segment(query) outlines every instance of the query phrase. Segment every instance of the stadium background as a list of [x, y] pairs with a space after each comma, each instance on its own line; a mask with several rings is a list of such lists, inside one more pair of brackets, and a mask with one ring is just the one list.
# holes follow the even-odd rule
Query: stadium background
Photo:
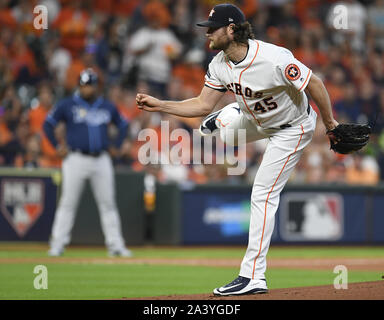
[[[190, 130], [198, 126], [200, 119], [180, 119], [158, 114], [148, 114], [137, 110], [134, 99], [137, 91], [146, 92], [176, 100], [189, 98], [197, 94], [203, 84], [206, 67], [215, 52], [208, 51], [203, 28], [195, 28], [195, 22], [205, 18], [214, 1], [51, 1], [1, 1], [0, 12], [0, 138], [1, 155], [0, 165], [20, 167], [60, 167], [60, 161], [41, 133], [41, 121], [55, 102], [75, 89], [80, 70], [86, 67], [94, 67], [103, 79], [105, 94], [113, 100], [132, 125], [124, 146], [124, 155], [114, 161], [117, 166], [128, 166], [136, 170], [146, 170], [137, 160], [138, 141], [137, 134], [143, 128], [158, 128], [161, 119], [172, 121], [172, 127], [181, 127]], [[381, 111], [384, 107], [384, 63], [383, 59], [384, 6], [382, 1], [348, 1], [344, 4], [349, 8], [348, 29], [334, 30], [330, 21], [335, 1], [249, 1], [238, 2], [254, 27], [256, 38], [287, 47], [304, 63], [322, 77], [329, 92], [335, 114], [340, 122], [376, 123], [370, 146], [361, 154], [352, 157], [338, 156], [328, 151], [328, 142], [320, 122], [313, 142], [306, 151], [291, 181], [313, 183], [323, 182], [376, 184], [384, 178], [383, 133], [384, 119]], [[252, 182], [264, 145], [249, 145], [247, 172], [241, 177], [228, 177], [220, 165], [180, 167], [176, 170], [154, 167], [159, 181], [191, 181], [198, 183], [231, 181], [231, 183]], [[152, 34], [157, 44], [150, 49], [158, 52], [149, 55], [155, 60], [143, 71], [133, 67], [134, 55], [129, 43], [142, 28], [147, 28], [155, 23], [163, 30]], [[47, 30], [36, 30], [33, 26], [33, 7], [39, 3], [48, 6], [49, 24]], [[148, 33], [143, 32], [139, 42], [149, 44]], [[161, 39], [167, 44], [161, 49]]]
[[[41, 181], [47, 197], [40, 199], [40, 211], [31, 203], [20, 201], [29, 219], [17, 222], [11, 210], [15, 203], [7, 204], [1, 195], [0, 236], [3, 258], [17, 258], [3, 263], [14, 263], [18, 258], [32, 256], [38, 261], [44, 259], [55, 207], [60, 191], [60, 160], [42, 133], [42, 122], [56, 101], [76, 90], [78, 75], [86, 67], [94, 67], [102, 80], [101, 90], [113, 101], [131, 125], [120, 156], [113, 159], [117, 174], [117, 197], [123, 225], [123, 231], [129, 245], [136, 246], [137, 257], [161, 254], [141, 246], [146, 244], [167, 245], [193, 244], [242, 245], [231, 257], [240, 258], [247, 241], [248, 199], [252, 182], [265, 146], [263, 142], [247, 145], [247, 171], [241, 176], [227, 176], [228, 164], [142, 165], [138, 159], [138, 151], [143, 143], [137, 140], [142, 129], [151, 128], [160, 134], [160, 121], [168, 121], [171, 129], [182, 128], [190, 132], [198, 127], [201, 119], [186, 119], [138, 111], [134, 98], [138, 91], [173, 100], [186, 99], [198, 94], [204, 82], [205, 70], [215, 53], [208, 50], [204, 30], [195, 27], [195, 22], [205, 19], [211, 7], [220, 1], [167, 0], [73, 1], [67, 0], [25, 1], [0, 0], [0, 177], [3, 191], [7, 182], [19, 180], [26, 195], [31, 181]], [[350, 244], [381, 245], [384, 241], [382, 230], [383, 225], [384, 133], [384, 1], [291, 1], [283, 0], [267, 1], [245, 0], [232, 2], [240, 6], [253, 26], [256, 38], [289, 48], [295, 56], [322, 77], [329, 92], [336, 119], [340, 122], [370, 123], [373, 127], [371, 142], [362, 152], [346, 156], [331, 153], [323, 124], [319, 121], [313, 141], [306, 149], [282, 197], [282, 206], [277, 215], [277, 224], [272, 244]], [[79, 210], [74, 230], [72, 245], [103, 245], [103, 240], [92, 196], [87, 188]], [[302, 230], [305, 203], [313, 205], [320, 211], [326, 207], [325, 214], [333, 223], [320, 227], [324, 235]], [[48, 7], [48, 30], [35, 29], [33, 9], [38, 3]], [[348, 12], [347, 29], [334, 29], [334, 5], [344, 5]], [[100, 257], [102, 251], [71, 251], [71, 246], [66, 255]], [[379, 270], [382, 266], [382, 254], [374, 249], [361, 255], [362, 259], [379, 258]], [[271, 287], [329, 283], [330, 277], [327, 281], [276, 283]], [[29, 250], [23, 250], [25, 241], [43, 243]], [[60, 126], [56, 132], [58, 140], [63, 139], [66, 129]], [[234, 100], [228, 93], [216, 109]], [[376, 275], [356, 277], [356, 281], [378, 279]], [[163, 256], [168, 258], [178, 254], [166, 252]], [[8, 240], [21, 243], [8, 245]], [[327, 234], [330, 225], [335, 231]], [[288, 253], [279, 253], [282, 258]]]

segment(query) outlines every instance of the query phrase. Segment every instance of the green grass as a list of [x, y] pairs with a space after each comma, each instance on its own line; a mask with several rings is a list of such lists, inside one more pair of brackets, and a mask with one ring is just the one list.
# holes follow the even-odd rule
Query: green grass
[[229, 268], [218, 268], [182, 266], [128, 265], [118, 265], [46, 264], [48, 271], [48, 290], [36, 290], [33, 286], [33, 280], [36, 275], [33, 272], [34, 265], [28, 264], [21, 264], [17, 265], [0, 265], [0, 299], [112, 299], [126, 297], [134, 297], [179, 294], [188, 294], [209, 292], [217, 285], [226, 282], [236, 274], [237, 270]]
[[[0, 299], [4, 300], [33, 299], [43, 300], [56, 299], [118, 299], [124, 297], [139, 297], [163, 295], [206, 293], [211, 292], [214, 287], [222, 285], [233, 279], [237, 274], [239, 268], [226, 268], [185, 266], [127, 265], [54, 264], [46, 264], [48, 271], [48, 290], [36, 290], [33, 286], [33, 280], [36, 275], [33, 272], [34, 264], [10, 264], [8, 265], [0, 265]], [[335, 276], [331, 271], [318, 271], [271, 269], [266, 273], [269, 289], [332, 284]], [[349, 282], [371, 281], [380, 280], [380, 272], [349, 272]]]
[[[210, 293], [213, 288], [227, 283], [237, 276], [240, 267], [223, 267], [134, 264], [114, 264], [115, 259], [105, 260], [106, 263], [57, 263], [46, 259], [48, 246], [44, 244], [26, 244], [0, 243], [0, 259], [15, 258], [34, 258], [33, 262], [16, 263], [11, 261], [7, 263], [0, 261], [0, 299], [6, 300], [11, 299], [75, 299], [118, 299], [124, 297], [139, 297], [163, 295]], [[223, 258], [235, 258], [241, 260], [245, 251], [245, 247], [133, 247], [135, 258], [206, 258], [210, 259]], [[324, 258], [341, 257], [370, 258], [384, 257], [384, 249], [377, 247], [271, 247], [268, 258]], [[336, 276], [332, 270], [306, 270], [274, 269], [267, 269], [266, 275], [269, 289], [332, 284]], [[106, 250], [102, 247], [89, 248], [71, 247], [65, 251], [65, 257], [82, 258], [106, 258]], [[48, 290], [36, 290], [33, 286], [33, 281], [36, 276], [32, 271], [40, 258], [44, 258], [44, 264], [48, 270]], [[348, 274], [348, 282], [376, 281], [381, 279], [382, 272], [350, 270]]]
[[[266, 276], [268, 283], [268, 287], [271, 289], [297, 287], [314, 286], [323, 285], [331, 285], [337, 275], [333, 273], [333, 270], [326, 271], [322, 270], [301, 270], [279, 269], [270, 269], [266, 271]], [[383, 272], [365, 271], [352, 271], [354, 270], [348, 272], [348, 283], [371, 281], [380, 281]]]

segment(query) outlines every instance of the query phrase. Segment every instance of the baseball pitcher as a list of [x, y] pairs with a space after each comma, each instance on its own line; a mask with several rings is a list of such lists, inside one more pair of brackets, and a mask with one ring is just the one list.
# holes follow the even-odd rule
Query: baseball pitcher
[[[280, 194], [306, 146], [310, 143], [315, 129], [317, 115], [309, 104], [306, 93], [310, 94], [319, 109], [324, 125], [329, 132], [339, 125], [332, 115], [330, 100], [322, 81], [306, 66], [296, 59], [288, 49], [254, 39], [250, 25], [240, 9], [230, 4], [219, 4], [212, 9], [207, 20], [196, 25], [207, 28], [206, 36], [209, 40], [210, 49], [221, 50], [210, 63], [205, 79], [205, 85], [198, 97], [182, 101], [163, 101], [139, 92], [136, 99], [139, 108], [148, 111], [160, 111], [184, 117], [195, 117], [208, 115], [201, 124], [200, 129], [201, 134], [211, 134], [218, 130], [222, 141], [230, 143], [234, 141], [233, 133], [240, 129], [246, 129], [246, 142], [269, 139], [262, 161], [255, 178], [251, 196], [251, 212], [248, 247], [240, 267], [239, 276], [228, 284], [213, 290], [214, 295], [238, 295], [268, 292], [265, 276], [267, 255], [274, 226], [275, 214], [279, 204]], [[209, 114], [227, 90], [232, 91], [237, 101], [216, 112]]]

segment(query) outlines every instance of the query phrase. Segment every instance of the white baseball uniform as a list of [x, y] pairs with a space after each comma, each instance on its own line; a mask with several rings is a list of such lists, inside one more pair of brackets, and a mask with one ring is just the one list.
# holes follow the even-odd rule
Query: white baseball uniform
[[[239, 129], [246, 129], [246, 142], [267, 138], [269, 139], [262, 161], [255, 178], [252, 190], [251, 201], [251, 212], [248, 247], [241, 265], [240, 276], [255, 279], [263, 279], [266, 268], [266, 258], [274, 226], [275, 214], [279, 204], [280, 194], [305, 147], [311, 141], [316, 123], [316, 114], [309, 105], [308, 100], [304, 91], [310, 79], [312, 71], [296, 59], [289, 50], [275, 45], [256, 40], [249, 40], [248, 52], [243, 60], [237, 63], [228, 60], [222, 51], [216, 55], [209, 65], [205, 81], [205, 85], [213, 89], [224, 91], [229, 90], [235, 94], [236, 102], [224, 107], [217, 117], [216, 124], [220, 129], [220, 135], [222, 140], [229, 143], [233, 142], [233, 132]], [[236, 145], [242, 141], [235, 141]]]

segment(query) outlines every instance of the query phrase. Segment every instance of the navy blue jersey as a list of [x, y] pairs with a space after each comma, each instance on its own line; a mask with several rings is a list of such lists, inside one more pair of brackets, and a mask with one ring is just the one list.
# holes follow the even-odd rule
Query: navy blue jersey
[[73, 96], [60, 100], [52, 111], [48, 115], [43, 125], [44, 131], [49, 140], [53, 146], [57, 147], [57, 142], [54, 135], [54, 128], [61, 121], [66, 124], [66, 140], [70, 149], [75, 150], [80, 150], [84, 152], [100, 152], [108, 149], [109, 144], [108, 131], [108, 124], [112, 122], [116, 125], [119, 130], [118, 138], [115, 146], [120, 147], [123, 141], [126, 136], [128, 124], [120, 115], [114, 104], [102, 97], [98, 97], [94, 102], [90, 103], [81, 98], [78, 94], [74, 94]]

